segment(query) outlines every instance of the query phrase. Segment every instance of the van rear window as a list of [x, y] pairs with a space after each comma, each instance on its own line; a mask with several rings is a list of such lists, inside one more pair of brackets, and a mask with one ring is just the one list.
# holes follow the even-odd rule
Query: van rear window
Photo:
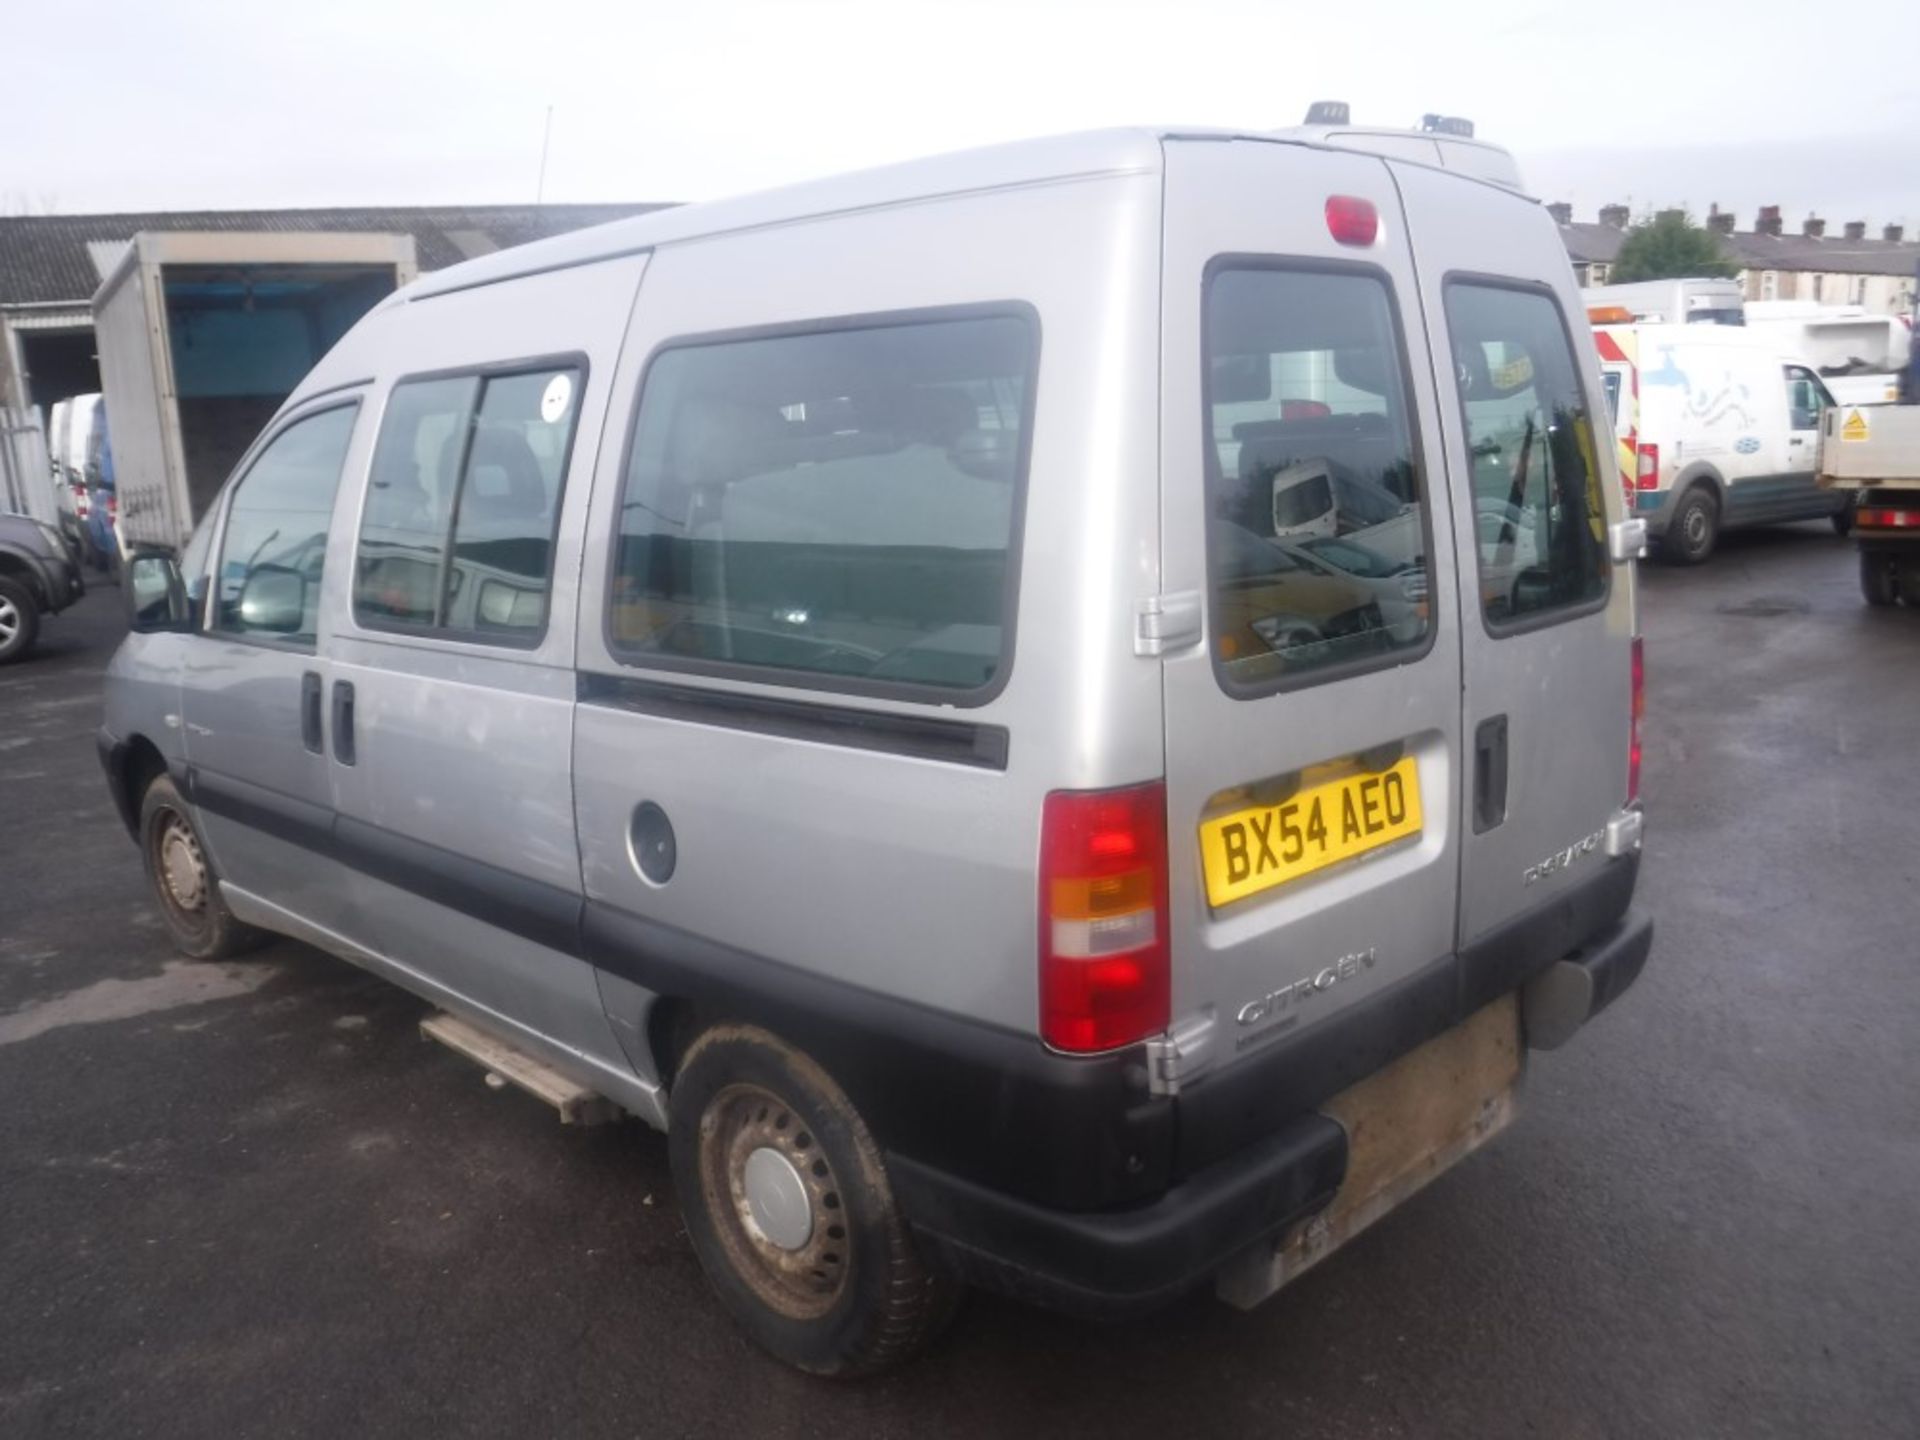
[[1445, 287], [1445, 306], [1465, 419], [1484, 617], [1494, 627], [1587, 608], [1605, 596], [1609, 572], [1599, 453], [1570, 338], [1557, 303], [1543, 291], [1456, 280]]
[[1402, 347], [1386, 282], [1374, 272], [1249, 266], [1218, 266], [1209, 275], [1206, 302], [1207, 467], [1211, 643], [1217, 671], [1228, 693], [1250, 696], [1406, 657], [1425, 648], [1431, 627], [1424, 486], [1411, 431]]
[[1031, 410], [1037, 329], [1026, 314], [961, 313], [670, 346], [653, 359], [644, 382], [623, 490], [609, 619], [611, 647], [635, 662], [871, 693], [988, 693], [1004, 676], [1010, 628], [1013, 554]]

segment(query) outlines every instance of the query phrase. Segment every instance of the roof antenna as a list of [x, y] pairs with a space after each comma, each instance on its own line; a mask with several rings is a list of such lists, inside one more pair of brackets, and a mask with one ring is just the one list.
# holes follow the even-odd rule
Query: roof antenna
[[545, 178], [546, 177], [553, 111], [551, 103], [546, 109], [539, 175], [536, 196], [536, 205], [543, 203]]

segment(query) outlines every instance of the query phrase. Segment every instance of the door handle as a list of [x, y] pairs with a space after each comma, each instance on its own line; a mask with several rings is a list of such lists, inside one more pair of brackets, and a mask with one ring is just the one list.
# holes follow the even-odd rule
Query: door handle
[[1482, 721], [1475, 731], [1474, 833], [1483, 833], [1502, 824], [1506, 815], [1508, 779], [1508, 717], [1503, 714]]
[[352, 682], [336, 681], [333, 688], [332, 707], [333, 747], [335, 759], [341, 764], [351, 766], [356, 763], [354, 717], [355, 695]]
[[306, 750], [317, 755], [323, 753], [322, 718], [322, 680], [318, 672], [308, 671], [302, 677], [301, 720], [303, 744]]

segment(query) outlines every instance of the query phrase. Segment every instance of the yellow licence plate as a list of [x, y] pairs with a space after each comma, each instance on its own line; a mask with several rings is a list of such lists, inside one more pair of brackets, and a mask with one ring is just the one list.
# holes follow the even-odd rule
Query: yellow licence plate
[[1281, 803], [1243, 808], [1202, 821], [1200, 835], [1209, 903], [1217, 907], [1288, 882], [1335, 863], [1422, 832], [1422, 818], [1416, 762], [1412, 756], [1404, 756], [1387, 770], [1353, 775], [1303, 789]]

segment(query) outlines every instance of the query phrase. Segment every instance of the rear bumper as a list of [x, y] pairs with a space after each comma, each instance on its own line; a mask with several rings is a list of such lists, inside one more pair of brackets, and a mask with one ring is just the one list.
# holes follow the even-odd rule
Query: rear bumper
[[1109, 1316], [1141, 1313], [1206, 1282], [1239, 1252], [1274, 1238], [1331, 1202], [1346, 1177], [1349, 1144], [1343, 1127], [1314, 1108], [1517, 988], [1530, 1048], [1557, 1047], [1636, 980], [1651, 950], [1652, 921], [1627, 909], [1638, 865], [1631, 855], [1458, 956], [1451, 956], [1300, 1037], [1301, 1042], [1186, 1085], [1173, 1105], [1184, 1178], [1147, 1205], [1087, 1213], [1061, 1211], [1001, 1193], [894, 1153], [888, 1163], [898, 1201], [913, 1226], [977, 1284], [1072, 1313]]
[[970, 1183], [900, 1156], [889, 1156], [888, 1168], [897, 1199], [916, 1231], [936, 1245], [972, 1283], [1055, 1309], [1088, 1316], [1115, 1317], [1149, 1311], [1210, 1277], [1238, 1252], [1328, 1204], [1347, 1172], [1347, 1136], [1339, 1124], [1313, 1112], [1298, 1117], [1257, 1146], [1189, 1178], [1148, 1205], [1116, 1212], [1076, 1213], [1056, 1211]]

